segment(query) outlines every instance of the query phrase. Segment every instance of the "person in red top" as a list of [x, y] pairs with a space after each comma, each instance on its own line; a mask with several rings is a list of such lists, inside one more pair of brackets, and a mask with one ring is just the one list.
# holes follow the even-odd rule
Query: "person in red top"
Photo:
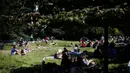
[[86, 47], [86, 44], [84, 40], [82, 43], [82, 47]]
[[86, 44], [84, 39], [82, 37], [80, 40], [81, 47], [86, 47]]
[[45, 39], [46, 45], [49, 41], [49, 37], [45, 37]]

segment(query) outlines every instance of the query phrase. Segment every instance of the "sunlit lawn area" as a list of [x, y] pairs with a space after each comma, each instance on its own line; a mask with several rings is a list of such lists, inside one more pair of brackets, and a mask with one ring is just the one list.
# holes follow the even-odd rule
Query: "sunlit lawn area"
[[[0, 50], [0, 73], [11, 73], [12, 70], [15, 69], [22, 67], [26, 67], [27, 68], [32, 67], [36, 65], [41, 65], [42, 59], [45, 57], [54, 55], [58, 50], [59, 49], [64, 49], [62, 48], [67, 47], [68, 50], [73, 50], [73, 45], [71, 45], [71, 43], [75, 44], [76, 42], [78, 45], [78, 41], [62, 41], [56, 40], [55, 43], [56, 41], [56, 45], [45, 45], [45, 43], [37, 43], [37, 44], [35, 43], [31, 44], [31, 47], [36, 50], [33, 50], [35, 51], [30, 52], [25, 56], [17, 55], [11, 56], [10, 53], [12, 46], [9, 44], [5, 45], [4, 50]], [[58, 64], [59, 66], [61, 61], [60, 59], [49, 59], [45, 60], [47, 64], [49, 62]], [[87, 50], [91, 55], [92, 53], [94, 50], [94, 49], [90, 47], [85, 47], [87, 48], [80, 48], [80, 51]], [[109, 65], [110, 69], [111, 69], [115, 67], [117, 67], [121, 64], [111, 64]], [[43, 47], [41, 48], [36, 48], [36, 45], [40, 45]], [[103, 62], [97, 59], [94, 60], [97, 60], [98, 64], [99, 63]], [[35, 71], [35, 67], [33, 70]], [[23, 73], [25, 72], [21, 72], [22, 73]], [[125, 65], [124, 63], [123, 65]], [[19, 70], [19, 73], [20, 73], [20, 72]]]

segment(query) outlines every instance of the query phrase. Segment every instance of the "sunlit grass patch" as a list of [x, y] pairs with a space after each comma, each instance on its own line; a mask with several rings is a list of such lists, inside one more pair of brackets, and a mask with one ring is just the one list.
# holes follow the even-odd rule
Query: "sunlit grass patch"
[[[30, 68], [31, 68], [36, 65], [41, 65], [42, 61], [44, 57], [53, 56], [54, 56], [55, 53], [60, 49], [64, 50], [62, 49], [65, 47], [69, 50], [73, 51], [74, 49], [74, 44], [79, 44], [79, 41], [66, 41], [57, 40], [53, 41], [57, 44], [54, 45], [48, 44], [45, 44], [45, 42], [30, 43], [30, 47], [35, 50], [26, 54], [28, 55], [23, 56], [19, 55], [11, 55], [10, 52], [12, 48], [12, 45], [9, 43], [5, 45], [3, 50], [0, 50], [0, 73], [10, 73], [11, 70], [13, 69], [13, 70], [21, 67]], [[56, 59], [50, 58], [52, 59], [45, 59], [45, 62], [46, 64], [51, 63], [57, 63], [55, 64], [60, 65], [61, 61], [61, 59]], [[92, 55], [95, 49], [91, 47], [85, 47], [83, 48], [79, 47], [79, 48], [81, 52], [85, 50], [88, 51], [89, 54]], [[113, 69], [122, 66], [120, 65], [126, 66], [126, 62], [125, 64], [116, 63], [118, 64], [111, 63], [110, 65], [109, 63], [109, 69]], [[103, 66], [103, 59], [98, 59], [94, 58], [93, 60], [97, 62], [99, 64]], [[37, 48], [38, 44], [41, 44], [40, 47], [41, 45], [41, 48]], [[24, 47], [17, 47], [21, 49]]]

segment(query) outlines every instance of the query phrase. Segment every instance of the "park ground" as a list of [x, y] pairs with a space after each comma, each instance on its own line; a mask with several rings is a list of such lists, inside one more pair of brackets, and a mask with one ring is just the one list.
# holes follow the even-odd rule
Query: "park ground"
[[[26, 55], [25, 56], [17, 55], [12, 56], [10, 53], [11, 49], [12, 49], [12, 45], [9, 43], [5, 44], [4, 49], [0, 50], [0, 73], [40, 73], [41, 71], [41, 67], [42, 59], [45, 57], [49, 56], [53, 56], [58, 50], [59, 49], [63, 49], [65, 47], [69, 50], [73, 50], [73, 45], [71, 45], [71, 43], [76, 44], [77, 42], [77, 44], [80, 42], [76, 41], [67, 41], [55, 40], [56, 44], [57, 45], [50, 45], [52, 44], [47, 45], [43, 42], [37, 43], [31, 43], [30, 46], [33, 50], [34, 48], [34, 51], [30, 52]], [[122, 67], [126, 67], [127, 65], [127, 63], [110, 63], [109, 66], [109, 70], [111, 70], [121, 66]], [[57, 63], [55, 64], [60, 65], [61, 61], [61, 59], [46, 59], [45, 62], [46, 64], [51, 63]], [[86, 47], [84, 48], [80, 48], [81, 51], [86, 50], [92, 55], [92, 54], [94, 50], [94, 48], [90, 47]], [[97, 63], [103, 66], [103, 60], [99, 59], [94, 59]], [[41, 46], [40, 48], [35, 47], [38, 45], [42, 45]], [[20, 46], [19, 48], [21, 48]]]

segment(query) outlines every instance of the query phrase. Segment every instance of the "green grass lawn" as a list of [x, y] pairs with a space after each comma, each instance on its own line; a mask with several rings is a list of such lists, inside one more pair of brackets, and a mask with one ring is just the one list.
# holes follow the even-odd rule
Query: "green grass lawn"
[[[12, 70], [18, 69], [19, 71], [16, 72], [21, 73], [26, 73], [21, 71], [20, 72], [21, 68], [23, 68], [22, 70], [29, 69], [27, 68], [32, 68], [34, 70], [34, 69], [38, 70], [36, 69], [41, 67], [33, 68], [38, 65], [40, 66], [43, 58], [45, 57], [54, 55], [58, 50], [59, 49], [64, 49], [62, 48], [67, 47], [67, 49], [72, 50], [73, 50], [73, 45], [72, 47], [70, 43], [77, 44], [78, 44], [78, 41], [64, 41], [56, 40], [55, 43], [56, 41], [56, 45], [47, 45], [44, 43], [36, 43], [38, 44], [35, 43], [31, 44], [31, 48], [35, 49], [34, 51], [27, 53], [29, 54], [25, 56], [17, 55], [11, 56], [10, 53], [11, 48], [12, 48], [11, 44], [6, 44], [3, 50], [0, 50], [0, 73], [13, 73]], [[61, 61], [60, 59], [49, 59], [45, 60], [46, 62], [46, 64], [50, 62], [51, 63], [55, 63], [59, 65], [60, 65]], [[86, 50], [91, 54], [93, 54], [91, 53], [95, 50], [94, 49], [90, 47], [85, 47], [87, 48], [80, 48], [81, 51]], [[118, 64], [110, 64], [109, 67], [111, 69], [115, 67], [117, 67], [120, 65]], [[37, 44], [42, 46], [44, 46], [44, 48], [39, 48], [41, 49], [36, 48], [36, 46]], [[94, 59], [97, 60], [98, 63], [100, 63], [103, 62], [98, 59]], [[29, 72], [25, 72], [27, 73]], [[34, 73], [36, 72], [32, 72]]]

